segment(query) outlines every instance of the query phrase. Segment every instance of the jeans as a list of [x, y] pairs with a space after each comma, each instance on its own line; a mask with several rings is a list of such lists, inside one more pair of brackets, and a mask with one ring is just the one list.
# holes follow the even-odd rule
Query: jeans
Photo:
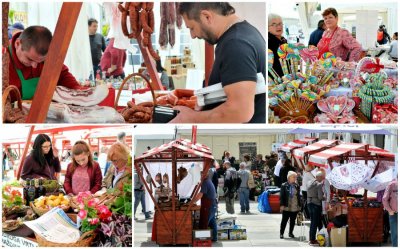
[[390, 230], [392, 245], [393, 247], [397, 247], [398, 245], [398, 237], [397, 239], [398, 231], [398, 213], [393, 214], [395, 215], [389, 215], [390, 228], [391, 232]]
[[208, 226], [211, 227], [212, 231], [212, 239], [213, 241], [217, 241], [218, 238], [217, 231], [218, 233], [217, 228], [216, 216], [217, 206], [216, 199], [211, 206], [209, 211], [208, 222]]
[[290, 221], [289, 234], [293, 234], [293, 232], [297, 215], [298, 212], [294, 212], [284, 211], [282, 213], [282, 218], [280, 228], [280, 234], [283, 235], [288, 221], [290, 218]]
[[240, 202], [241, 212], [249, 211], [249, 192], [250, 192], [248, 188], [242, 188], [242, 187], [238, 189], [239, 198]]
[[[136, 213], [137, 208], [139, 204], [139, 202], [140, 202], [142, 206], [142, 210], [146, 211], [145, 204], [145, 191], [135, 190], [134, 193], [135, 200], [134, 201], [134, 216]], [[145, 217], [148, 218], [150, 217], [149, 212], [145, 212]]]
[[317, 205], [313, 203], [308, 203], [308, 208], [310, 215], [311, 222], [310, 226], [310, 230], [309, 235], [310, 241], [316, 240], [316, 238], [317, 228], [320, 223], [321, 216], [322, 212], [322, 205]]

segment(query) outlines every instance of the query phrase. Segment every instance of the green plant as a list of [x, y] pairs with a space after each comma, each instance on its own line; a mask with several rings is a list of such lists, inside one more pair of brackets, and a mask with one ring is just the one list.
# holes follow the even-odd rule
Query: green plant
[[116, 199], [112, 205], [111, 209], [113, 210], [111, 211], [121, 214], [123, 214], [129, 217], [132, 217], [132, 181], [129, 182], [131, 183], [125, 183], [123, 189], [123, 195], [116, 198]]
[[2, 189], [2, 198], [3, 198], [2, 202], [5, 207], [21, 206], [24, 204], [23, 199], [21, 193], [17, 190], [12, 190], [11, 187], [16, 185], [5, 185]]

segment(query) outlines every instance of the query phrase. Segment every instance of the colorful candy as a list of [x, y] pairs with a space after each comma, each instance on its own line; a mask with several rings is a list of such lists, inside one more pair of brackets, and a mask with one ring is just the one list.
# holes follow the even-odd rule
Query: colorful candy
[[282, 59], [286, 59], [287, 54], [288, 52], [287, 53], [288, 48], [288, 44], [286, 43], [281, 45], [280, 45], [277, 51], [278, 56]]
[[273, 66], [274, 59], [274, 55], [272, 50], [268, 49], [268, 68], [272, 68]]
[[320, 62], [324, 68], [331, 68], [336, 65], [336, 56], [331, 53], [331, 52], [327, 52], [321, 55]]

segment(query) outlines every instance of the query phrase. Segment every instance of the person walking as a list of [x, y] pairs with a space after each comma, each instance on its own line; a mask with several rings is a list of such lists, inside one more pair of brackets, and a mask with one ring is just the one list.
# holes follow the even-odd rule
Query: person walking
[[226, 209], [227, 213], [231, 214], [235, 214], [234, 208], [234, 204], [235, 196], [237, 188], [237, 184], [238, 178], [236, 169], [232, 167], [229, 161], [225, 161], [223, 165], [226, 169], [224, 181], [224, 193], [226, 204]]
[[297, 177], [297, 173], [293, 171], [289, 171], [287, 177], [287, 181], [282, 184], [280, 192], [280, 211], [282, 214], [282, 218], [280, 228], [280, 238], [283, 239], [286, 226], [289, 219], [290, 219], [289, 232], [290, 239], [295, 237], [293, 233], [294, 228], [297, 214], [301, 209], [300, 202], [300, 188], [296, 181]]

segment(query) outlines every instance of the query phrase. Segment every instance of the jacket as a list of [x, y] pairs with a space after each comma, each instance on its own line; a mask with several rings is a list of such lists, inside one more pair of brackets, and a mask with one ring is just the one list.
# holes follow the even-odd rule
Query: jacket
[[102, 181], [102, 187], [104, 187], [108, 189], [111, 188], [113, 188], [122, 192], [123, 192], [123, 188], [125, 183], [132, 184], [132, 172], [130, 172], [129, 173], [128, 168], [126, 170], [120, 178], [119, 178], [114, 187], [112, 187], [113, 182], [115, 173], [115, 166], [113, 165], [111, 165]]
[[313, 180], [310, 184], [308, 189], [307, 190], [307, 203], [312, 203], [316, 205], [322, 206], [322, 201], [324, 198], [323, 190], [322, 188], [323, 183], [318, 182], [317, 180]]
[[34, 160], [33, 156], [32, 155], [28, 155], [25, 160], [22, 170], [21, 174], [21, 178], [25, 180], [25, 179], [30, 178], [28, 179], [37, 178], [43, 178], [51, 180], [56, 180], [55, 173], [57, 173], [61, 172], [61, 166], [58, 157], [54, 157], [51, 161], [49, 166], [47, 163], [43, 169], [38, 162]]
[[382, 199], [382, 203], [385, 209], [389, 212], [398, 212], [398, 184], [396, 180], [394, 180], [386, 187], [384, 195]]
[[[286, 182], [282, 184], [280, 190], [280, 206], [283, 206], [288, 207], [289, 203], [290, 193], [290, 184], [287, 182]], [[297, 191], [296, 197], [297, 197], [298, 204], [300, 207], [300, 188], [298, 184], [296, 183], [294, 183], [294, 185]]]
[[[7, 47], [6, 54], [10, 57], [9, 70], [9, 84], [17, 87], [22, 94], [22, 85], [17, 73], [16, 68], [20, 69], [23, 75], [26, 80], [28, 79], [40, 77], [44, 66], [44, 62], [38, 64], [36, 68], [26, 66], [19, 61], [16, 55], [15, 41], [17, 40], [21, 33], [16, 33], [13, 37], [11, 41], [12, 54], [12, 58], [9, 51]], [[57, 84], [58, 85], [66, 87], [70, 89], [86, 89], [80, 85], [75, 78], [69, 71], [67, 66], [63, 65], [60, 74]], [[16, 101], [16, 96], [11, 93], [12, 101]], [[14, 68], [14, 63], [16, 64]]]
[[[98, 163], [96, 162], [95, 161], [92, 167], [87, 167], [87, 172], [89, 176], [90, 182], [90, 192], [93, 194], [100, 190], [101, 189], [102, 179], [102, 175], [100, 167]], [[67, 167], [67, 171], [65, 177], [64, 184], [64, 188], [67, 194], [72, 193], [73, 193], [72, 188], [73, 183], [72, 181], [73, 175], [72, 171], [73, 167], [71, 162]]]
[[280, 77], [283, 76], [283, 73], [281, 65], [279, 61], [279, 57], [277, 53], [279, 46], [283, 44], [287, 43], [286, 39], [283, 37], [280, 39], [271, 33], [268, 33], [268, 49], [272, 50], [274, 57], [273, 68], [275, 71]]

